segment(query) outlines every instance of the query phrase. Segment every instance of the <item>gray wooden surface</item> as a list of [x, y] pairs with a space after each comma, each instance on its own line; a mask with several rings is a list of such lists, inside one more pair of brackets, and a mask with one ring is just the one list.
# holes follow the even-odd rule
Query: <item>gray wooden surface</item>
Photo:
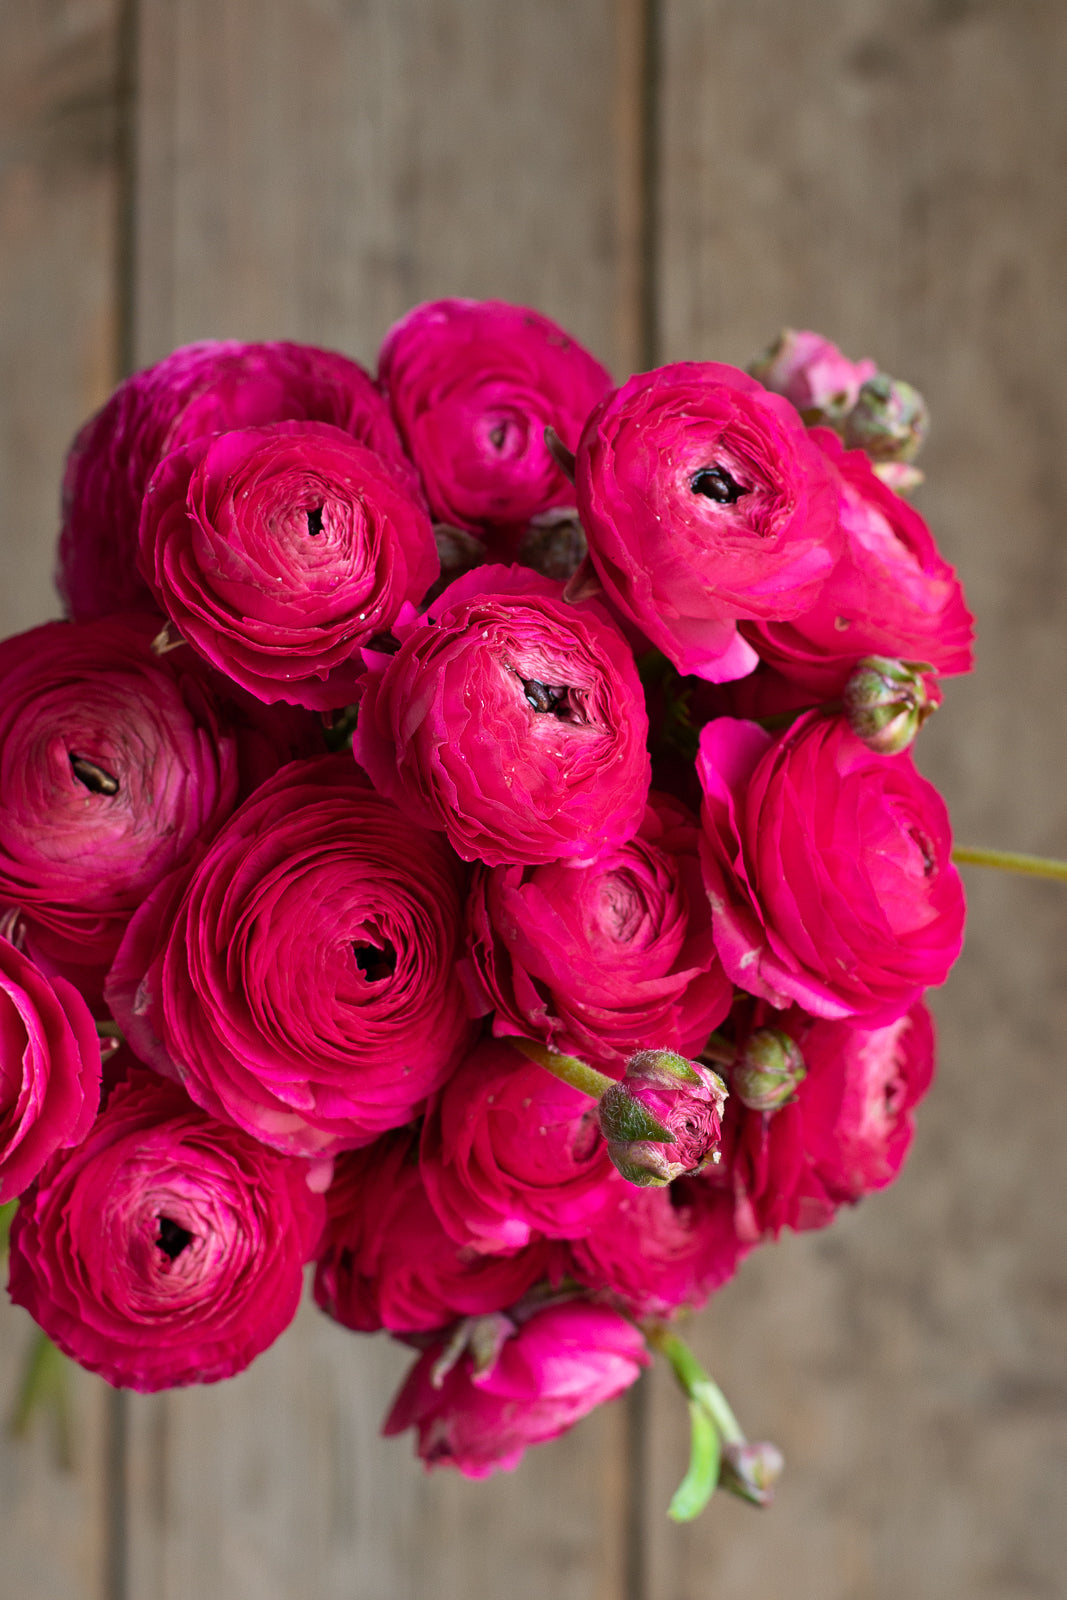
[[[54, 613], [48, 578], [64, 442], [129, 355], [140, 364], [201, 335], [314, 339], [370, 360], [386, 324], [414, 301], [443, 294], [495, 295], [540, 305], [625, 374], [658, 331], [660, 356], [746, 360], [784, 323], [816, 327], [921, 384], [935, 413], [921, 506], [964, 575], [980, 627], [979, 669], [923, 735], [921, 761], [947, 792], [961, 839], [1067, 854], [1063, 702], [1066, 311], [1064, 307], [1067, 14], [1059, 0], [711, 0], [271, 0], [8, 0], [0, 9], [0, 530], [6, 560], [0, 621], [5, 633]], [[610, 1407], [509, 1475], [478, 1485], [418, 1471], [406, 1441], [378, 1441], [377, 1422], [403, 1361], [387, 1344], [349, 1337], [307, 1309], [282, 1342], [233, 1384], [126, 1404], [127, 1470], [115, 1481], [114, 1404], [101, 1385], [77, 1376], [75, 1469], [57, 1471], [43, 1430], [24, 1445], [0, 1438], [2, 1600], [405, 1600], [409, 1596], [672, 1600], [789, 1595], [792, 1600], [1029, 1600], [1064, 1592], [1067, 1389], [1064, 1362], [1065, 890], [971, 872], [968, 948], [938, 1003], [942, 1064], [902, 1183], [818, 1234], [766, 1249], [691, 1327], [752, 1433], [777, 1438], [790, 1463], [773, 1511], [715, 1502], [699, 1525], [679, 1531], [662, 1514], [684, 1457], [682, 1405], [659, 1374], [650, 1386], [646, 1429], [626, 1406]], [[29, 1327], [12, 1311], [0, 1319], [0, 1379], [8, 1396]], [[642, 181], [642, 95], [657, 109], [655, 183]], [[649, 207], [657, 219], [654, 259], [645, 256]]]

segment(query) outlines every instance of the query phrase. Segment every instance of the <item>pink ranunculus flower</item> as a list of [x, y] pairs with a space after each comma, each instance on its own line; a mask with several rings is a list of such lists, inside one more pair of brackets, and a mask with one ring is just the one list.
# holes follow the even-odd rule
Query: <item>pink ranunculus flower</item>
[[683, 672], [718, 682], [742, 677], [756, 666], [757, 655], [736, 631], [738, 618], [790, 618], [808, 608], [836, 562], [842, 546], [833, 475], [793, 407], [739, 370], [719, 364], [687, 362], [636, 375], [599, 405], [588, 420], [577, 451], [577, 499], [593, 566], [610, 600]]
[[157, 600], [182, 637], [215, 666], [264, 702], [280, 700], [325, 711], [353, 701], [363, 669], [361, 648], [390, 627], [403, 605], [419, 601], [439, 571], [439, 560], [426, 512], [378, 455], [337, 429], [321, 423], [286, 422], [199, 439], [167, 456], [149, 483], [141, 514], [138, 560]]
[[534, 516], [555, 506], [573, 504], [573, 489], [545, 445], [545, 428], [550, 426], [571, 450], [591, 409], [612, 386], [609, 373], [553, 321], [533, 310], [496, 301], [445, 299], [415, 307], [387, 333], [380, 353], [379, 375], [406, 446], [420, 470], [434, 517], [477, 533], [502, 524], [525, 526]]
[[946, 676], [969, 672], [973, 665], [973, 620], [953, 568], [941, 557], [924, 518], [879, 479], [863, 451], [846, 451], [830, 430], [818, 429], [811, 435], [838, 471], [839, 519], [845, 538], [844, 554], [808, 610], [790, 620], [744, 622], [740, 631], [766, 663], [816, 697], [838, 696], [857, 661], [870, 654], [928, 663], [933, 671]]
[[948, 812], [937, 790], [915, 770], [909, 751], [891, 757], [875, 754], [851, 731], [845, 718], [810, 712], [776, 739], [754, 724], [720, 717], [702, 730], [697, 768], [704, 791], [704, 866], [717, 946], [726, 971], [740, 987], [781, 1007], [793, 1000], [817, 1016], [865, 1018], [871, 1026], [901, 1016], [927, 987], [943, 982], [962, 945], [965, 909], [962, 883], [952, 862]]
[[600, 1404], [616, 1397], [633, 1383], [650, 1360], [641, 1331], [618, 1311], [578, 1299], [545, 1307], [515, 1326], [492, 1365], [478, 1370], [468, 1353], [441, 1374], [444, 1340], [433, 1345], [420, 1356], [398, 1394], [382, 1429], [387, 1437], [415, 1427], [418, 1453], [428, 1468], [449, 1464], [472, 1479], [515, 1468], [528, 1446], [555, 1438]]
[[581, 1233], [609, 1200], [613, 1170], [597, 1124], [597, 1101], [564, 1083], [502, 1041], [483, 1040], [429, 1105], [422, 1133], [421, 1171], [428, 1195], [448, 1234], [459, 1242], [490, 1253], [519, 1249], [537, 1237], [568, 1238]]
[[362, 367], [340, 354], [299, 344], [207, 341], [178, 348], [158, 363], [126, 379], [74, 439], [66, 464], [57, 581], [69, 615], [81, 621], [128, 609], [156, 611], [155, 600], [135, 565], [138, 526], [144, 494], [154, 471], [166, 455], [200, 437], [288, 420], [323, 422], [337, 426], [385, 459], [418, 495], [417, 477], [405, 456], [384, 396]]
[[570, 1273], [590, 1291], [608, 1295], [634, 1317], [666, 1317], [683, 1307], [697, 1307], [731, 1278], [750, 1245], [742, 1242], [736, 1230], [732, 1197], [700, 1178], [680, 1178], [665, 1188], [637, 1188], [619, 1178], [613, 1187], [612, 1202], [570, 1246]]
[[8, 937], [0, 936], [0, 1204], [21, 1195], [56, 1149], [78, 1144], [85, 1136], [97, 1112], [101, 1087], [101, 1055], [94, 1020], [77, 990], [60, 976], [50, 980]]
[[131, 616], [84, 624], [50, 623], [0, 643], [0, 674], [5, 688], [0, 713], [0, 902], [20, 908], [29, 952], [49, 970], [60, 970], [88, 991], [97, 990], [130, 919], [152, 888], [212, 835], [238, 802], [242, 748], [202, 663], [187, 649], [157, 655], [151, 647], [157, 624], [147, 617]]
[[10, 1293], [66, 1354], [115, 1385], [145, 1392], [227, 1378], [242, 1370], [284, 1330], [296, 1312], [302, 1288], [302, 1267], [314, 1254], [324, 1219], [324, 1203], [308, 1186], [308, 1164], [279, 1156], [239, 1130], [215, 1120], [192, 1104], [180, 1087], [141, 1069], [117, 1085], [82, 1145], [52, 1158], [20, 1205], [11, 1233]]
[[376, 787], [422, 826], [444, 830], [460, 857], [493, 865], [591, 858], [630, 839], [640, 826], [648, 789], [647, 716], [632, 651], [597, 603], [566, 604], [562, 585], [523, 568], [479, 567], [455, 581], [413, 625], [397, 626], [401, 647], [392, 657], [371, 655], [352, 750]]
[[342, 1325], [362, 1332], [386, 1328], [399, 1333], [437, 1329], [461, 1317], [497, 1312], [515, 1303], [561, 1259], [560, 1248], [541, 1241], [509, 1254], [489, 1255], [460, 1244], [446, 1233], [426, 1194], [411, 1130], [400, 1130], [359, 1151], [339, 1156], [327, 1198], [329, 1221], [316, 1269], [315, 1298], [320, 1307]]
[[767, 353], [750, 367], [750, 372], [769, 389], [787, 398], [809, 423], [826, 423], [840, 426], [856, 402], [862, 385], [878, 371], [876, 363], [868, 357], [857, 362], [850, 360], [827, 338], [813, 331], [785, 329]]
[[813, 1018], [794, 1008], [773, 1020], [798, 1042], [807, 1071], [788, 1103], [770, 1114], [745, 1109], [735, 1094], [728, 1103], [724, 1127], [724, 1160], [715, 1175], [734, 1193], [738, 1231], [748, 1241], [777, 1236], [784, 1227], [800, 1230], [827, 1226], [839, 1206], [889, 1184], [898, 1174], [913, 1137], [913, 1109], [929, 1088], [934, 1073], [935, 1043], [932, 1018], [919, 1001], [897, 1020], [877, 1028]]
[[462, 936], [463, 869], [441, 836], [421, 831], [366, 786], [345, 754], [289, 765], [253, 793], [190, 870], [163, 883], [132, 924], [106, 985], [108, 1001], [132, 1047], [150, 1064], [181, 1079], [197, 1103], [284, 1152], [308, 1155], [358, 1147], [412, 1118], [462, 1056], [475, 1031], [455, 969]]
[[475, 868], [468, 906], [472, 962], [481, 1006], [493, 1010], [493, 1034], [537, 1037], [554, 1050], [611, 1068], [652, 1040], [689, 1056], [702, 1048], [710, 1031], [728, 1014], [733, 991], [714, 950], [710, 913], [700, 868], [698, 820], [684, 806], [665, 794], [652, 794], [635, 838], [587, 863]]

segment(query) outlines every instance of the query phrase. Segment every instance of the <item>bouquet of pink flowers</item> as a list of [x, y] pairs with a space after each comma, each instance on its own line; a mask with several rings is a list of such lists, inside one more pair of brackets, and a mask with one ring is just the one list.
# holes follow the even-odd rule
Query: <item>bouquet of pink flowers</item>
[[810, 333], [786, 333], [750, 374], [716, 363], [676, 363], [614, 385], [600, 364], [544, 315], [500, 303], [447, 300], [416, 308], [386, 335], [375, 379], [340, 354], [289, 344], [194, 344], [127, 380], [74, 440], [65, 475], [58, 580], [68, 617], [0, 643], [0, 1201], [12, 1202], [9, 1291], [62, 1351], [112, 1383], [145, 1392], [228, 1377], [246, 1367], [293, 1319], [310, 1262], [318, 1305], [348, 1329], [388, 1332], [418, 1352], [384, 1430], [415, 1429], [420, 1457], [481, 1477], [630, 1386], [658, 1349], [690, 1398], [694, 1455], [673, 1514], [692, 1516], [718, 1482], [765, 1504], [781, 1461], [772, 1445], [752, 1444], [675, 1329], [766, 1238], [830, 1223], [838, 1207], [895, 1178], [935, 1064], [925, 989], [943, 982], [963, 942], [964, 904], [945, 805], [908, 750], [949, 676], [971, 669], [972, 622], [957, 579], [904, 494], [926, 423], [918, 394]]

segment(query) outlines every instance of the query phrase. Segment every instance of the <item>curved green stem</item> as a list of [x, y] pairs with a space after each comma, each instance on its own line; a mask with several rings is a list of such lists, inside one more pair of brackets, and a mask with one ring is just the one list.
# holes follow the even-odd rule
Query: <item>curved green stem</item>
[[614, 1085], [616, 1080], [596, 1070], [577, 1058], [551, 1051], [539, 1042], [524, 1038], [514, 1038], [509, 1041], [528, 1058], [580, 1092], [598, 1100]]
[[1020, 874], [1067, 882], [1067, 861], [1010, 851], [955, 845], [952, 851], [952, 860], [958, 863], [979, 865]]
[[722, 1391], [703, 1368], [685, 1342], [662, 1323], [644, 1327], [647, 1342], [667, 1359], [679, 1385], [689, 1398], [700, 1403], [714, 1422], [723, 1443], [745, 1443], [745, 1437], [738, 1421]]

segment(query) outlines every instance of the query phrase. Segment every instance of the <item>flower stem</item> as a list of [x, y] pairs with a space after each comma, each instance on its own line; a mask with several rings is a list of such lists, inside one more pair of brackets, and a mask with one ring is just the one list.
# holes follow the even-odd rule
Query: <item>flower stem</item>
[[598, 1100], [614, 1085], [616, 1080], [574, 1057], [551, 1051], [539, 1042], [524, 1038], [513, 1038], [510, 1042], [531, 1060], [580, 1092]]
[[1020, 874], [1067, 882], [1067, 861], [1030, 855], [1017, 852], [956, 845], [952, 851], [952, 858], [954, 862], [989, 867]]
[[745, 1438], [737, 1419], [722, 1391], [702, 1367], [686, 1343], [663, 1324], [651, 1324], [644, 1328], [647, 1342], [667, 1359], [679, 1385], [689, 1398], [700, 1403], [713, 1421], [724, 1443], [745, 1443]]

